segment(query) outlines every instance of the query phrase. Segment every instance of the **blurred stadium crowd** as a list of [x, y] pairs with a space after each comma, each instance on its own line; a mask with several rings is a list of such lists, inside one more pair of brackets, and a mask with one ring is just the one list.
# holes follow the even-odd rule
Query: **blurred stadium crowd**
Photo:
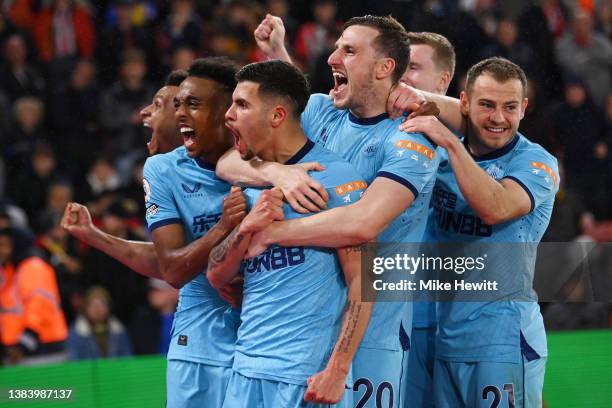
[[[612, 0], [515, 0], [401, 0], [372, 3], [367, 1], [245, 0], [220, 1], [210, 0], [95, 0], [0, 0], [0, 218], [33, 231], [37, 248], [56, 273], [66, 321], [72, 326], [71, 356], [81, 358], [164, 352], [164, 339], [177, 298], [176, 290], [157, 282], [149, 282], [111, 258], [72, 239], [59, 225], [65, 205], [71, 201], [86, 203], [99, 227], [111, 234], [130, 239], [147, 239], [141, 181], [149, 130], [143, 127], [140, 113], [170, 69], [185, 69], [196, 56], [226, 55], [244, 64], [262, 59], [251, 34], [267, 11], [283, 18], [292, 55], [310, 77], [314, 91], [327, 93], [334, 83], [326, 61], [343, 21], [355, 15], [392, 13], [410, 31], [433, 31], [445, 35], [457, 49], [457, 74], [448, 94], [458, 96], [468, 67], [483, 58], [499, 55], [518, 63], [529, 76], [529, 107], [519, 130], [557, 156], [562, 172], [562, 183], [545, 241], [567, 242], [575, 239], [609, 243], [612, 235]], [[548, 328], [608, 327], [612, 325], [608, 304], [554, 306], [548, 315]], [[607, 276], [612, 275], [611, 251], [602, 265]]]

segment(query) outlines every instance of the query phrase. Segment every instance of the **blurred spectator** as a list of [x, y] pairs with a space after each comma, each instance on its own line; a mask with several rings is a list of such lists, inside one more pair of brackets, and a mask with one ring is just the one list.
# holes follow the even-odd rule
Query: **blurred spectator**
[[3, 7], [7, 12], [8, 17], [20, 28], [31, 32], [34, 28], [34, 24], [37, 13], [41, 10], [42, 5], [40, 0], [13, 0], [11, 1], [5, 1]]
[[[81, 202], [91, 203], [101, 199], [106, 200], [105, 196], [111, 197], [115, 194], [107, 194], [114, 193], [121, 187], [120, 179], [111, 160], [103, 156], [97, 158], [92, 164], [86, 175], [84, 183], [77, 194], [77, 200]], [[110, 203], [106, 203], [99, 208], [92, 208], [94, 215], [99, 215], [101, 211]]]
[[455, 76], [457, 80], [452, 82], [449, 88], [448, 95], [454, 95], [458, 96], [461, 89], [459, 80], [467, 71], [469, 67], [480, 60], [481, 46], [487, 43], [487, 38], [476, 17], [460, 8], [454, 10], [451, 6], [452, 2], [443, 3], [439, 1], [426, 0], [422, 9], [416, 9], [407, 25], [411, 31], [417, 32], [424, 31], [436, 32], [447, 37], [454, 47], [456, 52], [456, 62]]
[[178, 290], [174, 288], [164, 281], [152, 278], [149, 280], [148, 303], [136, 310], [132, 318], [132, 323], [129, 327], [135, 354], [159, 354], [166, 355], [168, 351], [174, 314], [178, 300]]
[[207, 42], [208, 53], [215, 56], [227, 56], [238, 63], [247, 63], [245, 50], [241, 47], [240, 40], [227, 25], [218, 24], [209, 34], [208, 43]]
[[5, 92], [0, 89], [0, 146], [6, 146], [8, 142], [8, 134], [10, 130], [11, 124], [11, 105], [9, 100]]
[[590, 94], [597, 106], [603, 107], [605, 99], [612, 86], [612, 43], [603, 35], [594, 31], [592, 15], [584, 11], [578, 10], [572, 22], [571, 32], [567, 33], [559, 40], [556, 50], [559, 63], [566, 74], [577, 75], [585, 79]]
[[[134, 272], [120, 262], [97, 250], [91, 249], [85, 257], [83, 268], [83, 286], [99, 285], [103, 286], [114, 296], [115, 310], [116, 316], [123, 322], [128, 322], [135, 308], [146, 304], [147, 278]], [[99, 219], [100, 223], [100, 229], [109, 234], [129, 240], [141, 240], [142, 238], [134, 234], [129, 227], [131, 218], [141, 216], [136, 214], [137, 206], [130, 200], [116, 200], [107, 208]]]
[[518, 38], [518, 29], [515, 22], [506, 18], [502, 18], [497, 23], [496, 31], [494, 40], [488, 45], [484, 47], [481, 53], [481, 58], [483, 59], [496, 56], [500, 56], [510, 60], [520, 66], [526, 73], [529, 77], [540, 77], [542, 71], [533, 49], [528, 45]]
[[11, 226], [18, 229], [29, 230], [29, 225], [26, 213], [21, 208], [17, 206], [12, 203], [5, 200], [6, 201], [0, 201], [0, 228], [3, 228]]
[[205, 34], [205, 38], [208, 42], [204, 45], [211, 55], [222, 55], [230, 57], [239, 63], [248, 63], [250, 58], [254, 51], [255, 45], [253, 36], [253, 32], [261, 21], [262, 15], [261, 9], [257, 3], [249, 0], [231, 0], [223, 7], [219, 8], [216, 14], [213, 29]]
[[602, 113], [593, 103], [588, 96], [585, 84], [580, 78], [571, 77], [565, 87], [565, 100], [553, 108], [550, 120], [550, 127], [551, 137], [554, 144], [554, 154], [562, 158], [565, 164], [567, 188], [576, 190], [582, 197], [587, 209], [595, 213], [597, 217], [608, 217], [607, 193], [608, 187], [606, 179], [600, 176], [608, 171], [608, 147], [604, 139], [606, 124]]
[[603, 0], [605, 1], [599, 2], [599, 9], [595, 12], [598, 19], [599, 26], [603, 34], [612, 40], [612, 1], [608, 0]]
[[132, 354], [130, 342], [126, 331], [122, 323], [111, 314], [112, 301], [109, 292], [104, 288], [94, 286], [87, 291], [84, 297], [82, 312], [70, 329], [68, 343], [70, 358], [74, 360], [95, 359], [128, 356]]
[[0, 44], [3, 44], [6, 39], [9, 36], [18, 32], [18, 28], [13, 22], [6, 14], [4, 9], [0, 8]]
[[63, 310], [67, 320], [70, 324], [74, 320], [77, 311], [82, 290], [80, 283], [80, 275], [82, 268], [81, 254], [77, 250], [77, 244], [73, 238], [62, 228], [60, 224], [62, 213], [55, 210], [47, 210], [38, 217], [37, 228], [39, 232], [37, 239], [37, 243], [43, 252], [45, 261], [52, 265], [57, 273], [60, 296]]
[[79, 60], [74, 66], [68, 83], [57, 91], [50, 106], [50, 120], [55, 132], [54, 142], [58, 149], [58, 157], [62, 162], [74, 165], [83, 172], [85, 163], [90, 163], [98, 153], [91, 146], [92, 140], [96, 140], [99, 128], [98, 121], [98, 112], [100, 100], [100, 91], [96, 81], [96, 67], [90, 60]]
[[146, 67], [147, 63], [152, 68], [156, 69], [156, 62], [153, 37], [150, 29], [147, 25], [139, 26], [134, 23], [133, 17], [135, 0], [114, 0], [112, 3], [114, 7], [116, 15], [116, 22], [102, 30], [97, 45], [96, 58], [98, 65], [100, 78], [106, 83], [110, 83], [116, 78], [118, 70], [121, 64], [121, 58], [128, 52], [138, 50], [144, 53]]
[[123, 188], [119, 191], [119, 195], [124, 198], [128, 199], [135, 203], [137, 207], [134, 212], [137, 214], [145, 214], [146, 209], [144, 200], [143, 181], [143, 172], [144, 164], [146, 159], [142, 158], [135, 165], [130, 174], [131, 176]]
[[[48, 188], [46, 204], [46, 209], [58, 212], [62, 212], [66, 205], [74, 199], [74, 193], [72, 184], [64, 180], [58, 179], [50, 184]], [[35, 221], [39, 218], [35, 218], [34, 221]]]
[[37, 144], [30, 156], [29, 161], [19, 172], [13, 175], [14, 179], [10, 179], [10, 195], [15, 201], [26, 213], [30, 221], [35, 220], [37, 216], [46, 206], [48, 190], [52, 182], [59, 177], [59, 173], [55, 156], [51, 147], [45, 144]]
[[74, 57], [89, 58], [93, 57], [95, 36], [93, 22], [88, 11], [73, 0], [53, 0], [51, 4], [43, 8], [36, 17], [34, 25], [34, 35], [40, 59], [45, 62]]
[[29, 365], [60, 362], [66, 360], [65, 343], [68, 332], [64, 316], [60, 306], [60, 300], [54, 269], [33, 253], [32, 237], [28, 232], [9, 227], [0, 229], [0, 328], [0, 338], [5, 349], [4, 362], [8, 364], [16, 364]]
[[318, 57], [312, 62], [308, 68], [309, 79], [311, 86], [311, 91], [314, 93], [318, 92], [326, 94], [332, 89], [334, 88], [334, 83], [333, 74], [331, 68], [327, 62], [328, 58], [335, 48], [335, 43], [340, 34], [340, 30], [329, 30], [325, 45], [326, 47]]
[[171, 11], [162, 24], [157, 36], [157, 45], [162, 57], [162, 61], [166, 66], [170, 65], [171, 56], [176, 49], [181, 48], [187, 48], [193, 50], [200, 50], [202, 37], [202, 21], [195, 11], [193, 0], [171, 0]]
[[172, 54], [171, 61], [171, 70], [187, 70], [193, 61], [196, 57], [196, 53], [193, 49], [186, 46], [182, 46], [175, 49]]
[[124, 154], [130, 154], [132, 149], [144, 150], [143, 142], [146, 138], [139, 112], [144, 106], [148, 105], [154, 94], [154, 89], [145, 79], [147, 67], [144, 54], [136, 50], [125, 53], [120, 69], [120, 79], [102, 94], [100, 109], [100, 122], [105, 133], [103, 148], [106, 152], [113, 155]]
[[286, 38], [289, 43], [292, 44], [295, 38], [299, 25], [296, 19], [292, 16], [291, 11], [291, 7], [288, 0], [266, 0], [265, 4], [266, 12], [273, 15], [281, 18], [286, 31]]
[[340, 23], [337, 19], [337, 5], [335, 1], [331, 0], [316, 0], [313, 4], [313, 21], [304, 23], [299, 27], [296, 35], [294, 47], [296, 57], [305, 67], [313, 63], [323, 52], [328, 50], [329, 31], [334, 32], [340, 29]]
[[36, 96], [42, 96], [45, 89], [45, 83], [41, 75], [35, 67], [27, 61], [28, 53], [27, 43], [21, 34], [13, 34], [7, 38], [4, 44], [4, 54], [5, 62], [0, 71], [0, 88], [4, 89], [11, 101], [15, 101], [18, 97], [31, 95]]
[[556, 195], [554, 209], [548, 226], [542, 239], [543, 242], [568, 242], [576, 238], [580, 233], [578, 222], [579, 216], [587, 210], [579, 191], [567, 187], [566, 173], [563, 161], [559, 159], [558, 164], [560, 182], [559, 189]]
[[15, 102], [13, 106], [14, 114], [14, 124], [13, 129], [7, 136], [6, 144], [4, 148], [4, 153], [7, 159], [7, 163], [9, 167], [9, 174], [11, 178], [18, 177], [20, 173], [24, 171], [29, 161], [35, 145], [40, 144], [47, 143], [47, 137], [43, 132], [42, 126], [44, 110], [43, 102], [40, 99], [31, 97], [22, 97]]
[[519, 131], [530, 140], [540, 145], [550, 152], [554, 147], [550, 139], [550, 135], [547, 131], [549, 124], [549, 116], [547, 100], [543, 94], [542, 89], [537, 82], [528, 78], [527, 87], [527, 92], [528, 104], [523, 118], [520, 123]]
[[561, 37], [565, 31], [567, 11], [559, 0], [540, 0], [525, 9], [517, 20], [520, 36], [536, 53], [536, 57], [542, 70], [538, 78], [542, 86], [542, 90], [547, 97], [561, 97], [562, 91], [562, 76], [556, 60], [555, 51], [555, 40]]

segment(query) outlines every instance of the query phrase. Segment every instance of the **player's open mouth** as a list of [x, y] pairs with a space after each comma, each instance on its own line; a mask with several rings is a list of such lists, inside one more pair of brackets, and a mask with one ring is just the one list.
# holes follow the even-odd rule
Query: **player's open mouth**
[[228, 129], [232, 135], [234, 139], [234, 149], [239, 152], [240, 152], [241, 144], [241, 139], [239, 134], [238, 131], [233, 128], [227, 122], [225, 125]]
[[190, 127], [185, 125], [181, 125], [179, 129], [183, 137], [183, 143], [185, 147], [189, 150], [195, 143], [195, 138], [196, 134], [194, 129]]
[[334, 81], [334, 88], [332, 91], [332, 95], [333, 97], [337, 97], [346, 89], [348, 85], [348, 81], [347, 77], [343, 74], [339, 72], [335, 72], [333, 73]]
[[157, 139], [155, 133], [152, 131], [151, 137], [149, 141], [146, 144], [150, 155], [157, 153], [158, 148]]

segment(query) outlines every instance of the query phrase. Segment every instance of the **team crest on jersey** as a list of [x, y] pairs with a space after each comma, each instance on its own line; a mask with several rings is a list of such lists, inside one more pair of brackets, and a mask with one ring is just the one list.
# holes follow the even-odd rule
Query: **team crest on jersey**
[[143, 182], [144, 198], [145, 202], [148, 202], [150, 198], [151, 192], [151, 188], [149, 183], [147, 179], [145, 178], [143, 178]]
[[496, 180], [503, 178], [504, 174], [503, 170], [495, 164], [493, 164], [487, 168], [486, 171], [490, 176]]
[[367, 156], [372, 156], [376, 153], [378, 146], [378, 141], [376, 140], [369, 144], [363, 151], [363, 153]]

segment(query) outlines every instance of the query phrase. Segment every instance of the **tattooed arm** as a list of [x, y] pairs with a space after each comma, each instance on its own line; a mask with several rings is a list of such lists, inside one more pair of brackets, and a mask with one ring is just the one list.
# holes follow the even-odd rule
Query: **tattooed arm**
[[224, 288], [239, 272], [241, 263], [248, 248], [253, 233], [257, 232], [264, 228], [274, 221], [283, 219], [283, 195], [280, 189], [274, 189], [263, 191], [254, 207], [238, 226], [218, 245], [211, 251], [208, 262], [207, 278], [212, 286], [217, 289]]
[[252, 233], [245, 234], [240, 232], [240, 224], [217, 246], [210, 253], [207, 271], [207, 277], [211, 285], [216, 289], [220, 289], [227, 285], [239, 272], [241, 263], [249, 244]]
[[[370, 318], [374, 303], [362, 301], [362, 283], [365, 288], [371, 288], [369, 273], [361, 273], [362, 260], [360, 248], [345, 248], [337, 250], [344, 274], [348, 292], [343, 322], [334, 350], [325, 369], [308, 379], [308, 389], [304, 397], [304, 401], [325, 404], [334, 404], [340, 401], [344, 392], [346, 379], [351, 363], [369, 323]], [[362, 277], [367, 279], [362, 281]]]

